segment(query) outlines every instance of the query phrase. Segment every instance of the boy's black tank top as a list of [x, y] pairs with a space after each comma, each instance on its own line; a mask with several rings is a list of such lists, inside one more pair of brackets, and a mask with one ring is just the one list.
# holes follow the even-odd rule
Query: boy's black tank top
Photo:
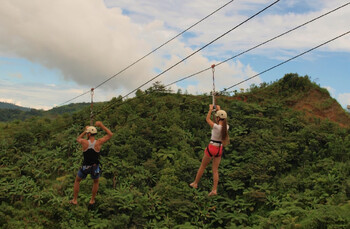
[[83, 165], [88, 165], [99, 164], [99, 152], [95, 151], [94, 147], [96, 142], [96, 139], [92, 144], [88, 139], [89, 145], [87, 150], [83, 152], [84, 159], [83, 161]]

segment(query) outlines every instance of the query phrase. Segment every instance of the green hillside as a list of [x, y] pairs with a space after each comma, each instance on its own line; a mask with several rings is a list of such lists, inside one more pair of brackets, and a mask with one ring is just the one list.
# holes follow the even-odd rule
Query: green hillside
[[30, 108], [18, 106], [14, 104], [5, 102], [0, 102], [0, 109], [15, 109], [19, 110], [28, 111], [30, 110]]
[[[288, 74], [277, 82], [251, 87], [249, 91], [238, 93], [232, 96], [222, 95], [218, 97], [218, 104], [228, 112], [229, 119], [231, 144], [227, 146], [219, 168], [220, 178], [218, 190], [219, 196], [207, 197], [212, 185], [212, 172], [209, 166], [201, 179], [198, 191], [188, 186], [194, 179], [205, 148], [210, 138], [210, 127], [204, 122], [211, 98], [207, 96], [195, 96], [176, 93], [156, 92], [163, 86], [157, 84], [144, 92], [138, 91], [136, 97], [120, 104], [117, 98], [96, 105], [97, 120], [101, 120], [115, 135], [103, 146], [101, 162], [103, 171], [95, 209], [88, 210], [87, 206], [91, 195], [92, 179], [81, 181], [78, 206], [72, 206], [68, 203], [73, 195], [73, 183], [82, 159], [81, 147], [75, 140], [89, 122], [89, 107], [71, 115], [67, 114], [50, 117], [35, 117], [21, 121], [0, 123], [1, 174], [0, 191], [0, 224], [4, 228], [218, 228], [350, 228], [350, 129], [348, 125], [350, 118], [328, 92], [320, 88], [307, 77], [300, 77], [295, 74]], [[309, 96], [317, 92], [317, 96]]]

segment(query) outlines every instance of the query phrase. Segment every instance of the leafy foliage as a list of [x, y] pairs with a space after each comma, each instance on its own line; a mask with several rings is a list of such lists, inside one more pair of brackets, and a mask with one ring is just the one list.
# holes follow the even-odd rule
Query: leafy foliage
[[[327, 120], [315, 118], [312, 122], [301, 112], [291, 109], [289, 105], [294, 103], [310, 90], [318, 87], [307, 78], [288, 74], [282, 79], [270, 85], [252, 86], [249, 92], [228, 96], [219, 96], [218, 103], [228, 112], [229, 118], [231, 144], [227, 146], [220, 166], [219, 196], [213, 197], [206, 196], [212, 185], [212, 174], [209, 168], [204, 172], [198, 191], [187, 186], [194, 179], [210, 135], [210, 129], [205, 122], [205, 116], [211, 99], [205, 96], [192, 96], [179, 93], [173, 94], [158, 83], [144, 92], [139, 90], [136, 97], [116, 106], [116, 98], [95, 108], [100, 110], [104, 104], [111, 107], [95, 119], [102, 120], [114, 133], [114, 137], [102, 147], [102, 173], [96, 208], [88, 211], [87, 206], [91, 193], [92, 179], [81, 181], [78, 206], [72, 206], [67, 203], [72, 198], [74, 178], [82, 160], [81, 148], [75, 139], [87, 123], [87, 107], [72, 115], [65, 114], [56, 116], [35, 117], [21, 121], [0, 123], [1, 180], [0, 185], [0, 224], [5, 228], [218, 228], [350, 228], [350, 144], [349, 129]], [[250, 97], [246, 102], [238, 97]]]

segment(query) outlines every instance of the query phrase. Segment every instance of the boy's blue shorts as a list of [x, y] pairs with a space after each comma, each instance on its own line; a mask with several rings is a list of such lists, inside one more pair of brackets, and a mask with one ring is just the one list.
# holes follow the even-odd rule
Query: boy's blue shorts
[[79, 178], [84, 179], [86, 178], [88, 174], [90, 174], [92, 179], [97, 179], [99, 178], [101, 174], [101, 170], [99, 165], [97, 165], [97, 167], [95, 171], [95, 172], [90, 171], [92, 172], [87, 173], [85, 172], [84, 174], [84, 170], [90, 169], [88, 168], [90, 167], [85, 165], [83, 166], [79, 169], [79, 170], [77, 174]]

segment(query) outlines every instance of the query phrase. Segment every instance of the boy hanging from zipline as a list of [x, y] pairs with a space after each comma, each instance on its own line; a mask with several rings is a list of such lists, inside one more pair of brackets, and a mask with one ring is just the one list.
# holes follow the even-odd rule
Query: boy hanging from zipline
[[[84, 159], [82, 165], [77, 174], [74, 185], [74, 192], [73, 199], [68, 203], [76, 205], [81, 181], [86, 178], [89, 173], [92, 179], [93, 179], [92, 196], [89, 202], [89, 208], [95, 204], [95, 197], [97, 193], [99, 186], [99, 179], [101, 172], [100, 164], [99, 160], [100, 152], [102, 145], [112, 137], [113, 133], [106, 127], [105, 127], [101, 121], [96, 121], [95, 126], [93, 126], [93, 104], [94, 88], [91, 88], [91, 95], [90, 118], [90, 126], [87, 126], [83, 133], [78, 136], [77, 141], [82, 145], [83, 151], [83, 155]], [[97, 132], [96, 126], [101, 128], [108, 134], [103, 137], [96, 140], [95, 136]], [[87, 139], [83, 139], [85, 135], [87, 135]]]
[[[92, 126], [87, 126], [83, 133], [78, 136], [77, 140], [82, 146], [84, 159], [82, 165], [77, 174], [74, 185], [74, 194], [73, 198], [69, 203], [76, 205], [79, 191], [80, 182], [87, 177], [89, 173], [93, 181], [92, 194], [91, 198], [89, 202], [89, 206], [95, 205], [95, 197], [97, 193], [99, 186], [99, 179], [101, 172], [100, 164], [99, 160], [100, 152], [102, 145], [112, 137], [113, 133], [99, 121], [96, 121], [95, 125], [96, 127]], [[99, 139], [95, 140], [95, 136], [97, 133], [96, 126], [101, 128], [108, 134], [103, 137]], [[85, 135], [87, 135], [87, 139], [83, 139]]]

